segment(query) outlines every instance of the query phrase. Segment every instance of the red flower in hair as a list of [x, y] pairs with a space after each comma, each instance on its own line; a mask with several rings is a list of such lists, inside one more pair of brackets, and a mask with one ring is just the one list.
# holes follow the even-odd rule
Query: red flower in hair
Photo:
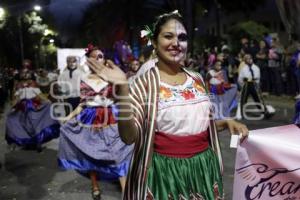
[[134, 60], [138, 60], [131, 54], [127, 56], [129, 62], [133, 62]]
[[93, 44], [89, 43], [91, 44], [88, 44], [87, 48], [85, 50], [86, 52], [90, 52], [91, 51], [95, 48]]

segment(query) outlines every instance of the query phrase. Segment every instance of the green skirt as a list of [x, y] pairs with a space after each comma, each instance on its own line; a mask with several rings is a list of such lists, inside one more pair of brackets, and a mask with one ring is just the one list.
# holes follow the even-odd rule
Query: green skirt
[[149, 199], [153, 198], [156, 200], [167, 200], [171, 199], [178, 200], [188, 200], [193, 199], [202, 200], [216, 200], [223, 199], [223, 189], [222, 178], [219, 165], [216, 154], [210, 148], [205, 151], [198, 154], [190, 158], [178, 158], [168, 157], [154, 152], [151, 166], [148, 172], [148, 179], [147, 179]]

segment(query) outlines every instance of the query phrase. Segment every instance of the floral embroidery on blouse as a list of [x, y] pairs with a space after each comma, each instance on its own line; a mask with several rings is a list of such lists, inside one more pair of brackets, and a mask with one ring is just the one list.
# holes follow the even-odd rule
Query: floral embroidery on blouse
[[162, 83], [160, 87], [159, 98], [160, 96], [160, 101], [161, 103], [166, 102], [164, 103], [171, 102], [180, 102], [188, 100], [192, 100], [199, 99], [206, 95], [205, 89], [201, 84], [201, 83], [195, 81], [190, 77], [188, 78], [192, 80], [188, 80], [185, 84], [177, 86], [170, 86], [166, 84]]
[[172, 97], [173, 96], [172, 92], [169, 88], [162, 86], [160, 88], [160, 94], [159, 92], [160, 98], [161, 99], [167, 99]]
[[206, 92], [205, 89], [199, 82], [195, 81], [194, 80], [193, 87], [196, 88], [199, 92], [204, 93]]
[[185, 90], [181, 92], [181, 94], [184, 98], [185, 100], [194, 99], [195, 98], [195, 94], [191, 91], [189, 89], [185, 89]]

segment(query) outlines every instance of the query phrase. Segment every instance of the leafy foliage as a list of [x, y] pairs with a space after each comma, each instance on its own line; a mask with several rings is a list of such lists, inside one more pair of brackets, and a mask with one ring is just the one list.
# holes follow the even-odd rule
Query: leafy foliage
[[[3, 25], [0, 29], [0, 40], [1, 44], [0, 49], [0, 65], [8, 65], [18, 67], [20, 67], [21, 63], [21, 36], [23, 39], [24, 57], [33, 60], [36, 67], [39, 63], [40, 53], [40, 48], [42, 44], [44, 30], [48, 28], [48, 22], [52, 20], [46, 15], [49, 13], [45, 12], [38, 14], [32, 10], [34, 4], [38, 1], [30, 0], [19, 1], [7, 0], [2, 0], [1, 4], [5, 10], [6, 14]], [[51, 0], [45, 0], [37, 2], [42, 6], [48, 4]], [[47, 19], [47, 22], [44, 20]]]
[[236, 38], [247, 37], [255, 40], [259, 40], [263, 38], [264, 33], [270, 32], [268, 28], [267, 28], [263, 25], [257, 23], [253, 21], [245, 21], [247, 22], [242, 22], [235, 25], [231, 27], [229, 31], [231, 36], [234, 38]]
[[232, 42], [232, 50], [236, 52], [238, 51], [240, 43], [239, 39], [243, 37], [246, 37], [252, 40], [254, 40], [258, 41], [262, 39], [265, 33], [269, 33], [271, 31], [263, 25], [257, 23], [253, 21], [245, 21], [247, 22], [242, 22], [230, 27], [229, 32], [230, 38]]

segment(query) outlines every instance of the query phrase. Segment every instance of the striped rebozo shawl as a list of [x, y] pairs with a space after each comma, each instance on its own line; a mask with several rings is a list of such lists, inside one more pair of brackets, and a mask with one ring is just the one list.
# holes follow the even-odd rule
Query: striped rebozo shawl
[[[131, 162], [129, 173], [127, 177], [127, 182], [123, 198], [123, 200], [145, 200], [147, 191], [147, 170], [151, 164], [153, 148], [153, 143], [155, 131], [155, 119], [157, 115], [157, 106], [159, 98], [159, 92], [160, 80], [158, 68], [154, 67], [149, 70], [135, 80], [130, 87], [130, 96], [135, 120], [138, 131], [137, 137], [135, 141], [135, 146]], [[214, 122], [211, 117], [209, 128], [210, 145], [217, 155], [220, 163], [220, 171], [223, 172], [222, 160], [216, 127]], [[194, 80], [198, 81], [204, 85], [201, 75], [195, 72], [189, 71], [183, 68], [186, 73], [191, 76]]]

